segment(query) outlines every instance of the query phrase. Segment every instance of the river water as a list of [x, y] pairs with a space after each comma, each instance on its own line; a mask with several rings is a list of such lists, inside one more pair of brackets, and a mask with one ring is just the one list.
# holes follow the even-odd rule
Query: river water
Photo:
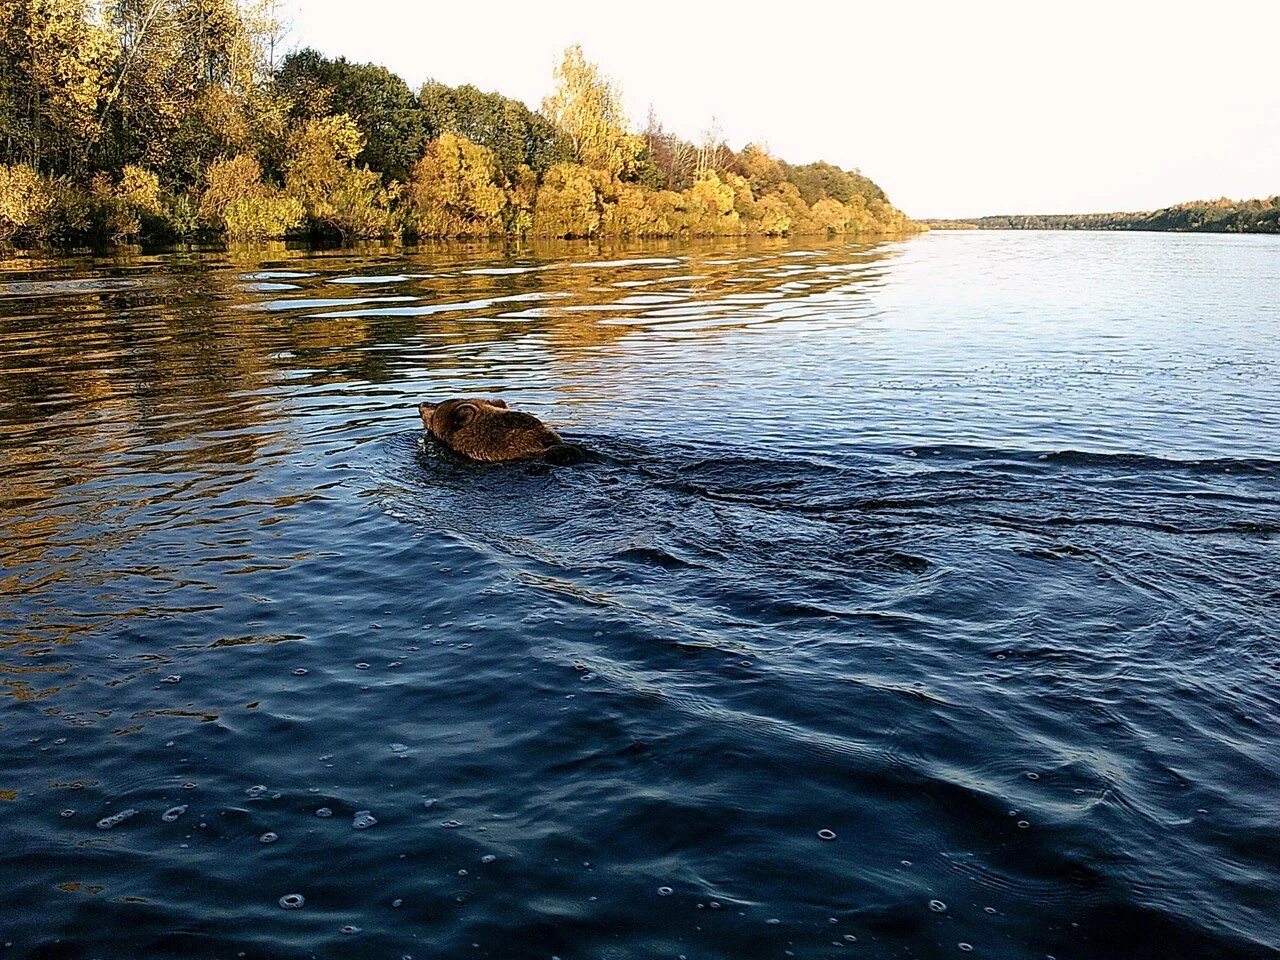
[[[787, 957], [1242, 958], [1280, 957], [1280, 238], [1126, 234], [942, 232], [883, 244], [756, 242], [643, 246], [174, 254], [0, 261], [0, 958], [782, 958]], [[415, 403], [465, 394], [502, 397], [594, 451], [581, 465], [480, 467], [454, 462], [423, 441]]]

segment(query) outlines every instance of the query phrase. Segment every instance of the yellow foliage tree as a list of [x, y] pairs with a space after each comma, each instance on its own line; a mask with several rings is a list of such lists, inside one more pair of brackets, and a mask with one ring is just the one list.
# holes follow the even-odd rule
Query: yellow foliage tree
[[409, 194], [413, 224], [420, 235], [436, 237], [487, 236], [499, 233], [504, 229], [503, 215], [506, 199], [492, 151], [452, 132], [447, 132], [429, 144], [423, 156], [414, 169]]
[[733, 192], [733, 207], [744, 227], [755, 221], [758, 216], [758, 206], [756, 198], [747, 179], [735, 173], [725, 173], [720, 175], [721, 179]]
[[621, 184], [613, 201], [605, 207], [602, 233], [620, 237], [652, 237], [669, 236], [676, 232], [658, 193], [634, 184]]
[[816, 202], [811, 209], [810, 214], [811, 218], [821, 231], [831, 234], [841, 234], [848, 231], [849, 212], [846, 207], [837, 200], [830, 197], [824, 197]]
[[214, 163], [208, 171], [205, 188], [200, 197], [199, 215], [206, 225], [223, 230], [229, 239], [235, 241], [253, 241], [282, 237], [286, 232], [300, 224], [305, 213], [301, 201], [263, 183], [259, 162], [246, 154]]
[[744, 173], [756, 197], [761, 197], [777, 190], [785, 180], [785, 172], [781, 164], [767, 152], [765, 148], [755, 144], [748, 144], [738, 155], [738, 165]]
[[867, 205], [868, 213], [874, 224], [874, 229], [878, 232], [888, 233], [899, 232], [905, 229], [908, 222], [904, 213], [885, 201], [873, 198]]
[[356, 168], [353, 162], [363, 147], [363, 138], [353, 120], [346, 113], [323, 118], [308, 120], [292, 130], [288, 138], [285, 164], [285, 193], [300, 202], [313, 230], [336, 233], [343, 239], [381, 236], [394, 232], [395, 222], [391, 208], [392, 192], [382, 187], [378, 174], [365, 168]]
[[763, 197], [758, 201], [757, 210], [756, 231], [766, 236], [781, 236], [786, 235], [790, 232], [792, 224], [792, 210], [782, 198], [774, 194]]
[[626, 117], [616, 87], [602, 76], [597, 66], [586, 60], [580, 46], [574, 45], [566, 50], [555, 72], [556, 91], [543, 101], [543, 112], [567, 140], [574, 159], [584, 166], [601, 171], [611, 178], [623, 177], [634, 169], [637, 157], [644, 145], [643, 138], [628, 133]]
[[61, 157], [61, 167], [82, 165], [90, 133], [96, 126], [96, 112], [107, 88], [116, 47], [111, 33], [101, 26], [88, 0], [0, 0], [0, 133], [21, 158], [37, 169], [46, 169], [49, 161]]
[[600, 193], [598, 189], [598, 180], [584, 167], [574, 164], [556, 164], [549, 169], [537, 194], [533, 223], [534, 233], [546, 237], [593, 237], [600, 229], [602, 218]]
[[90, 191], [100, 223], [113, 241], [122, 242], [136, 239], [143, 231], [144, 221], [158, 221], [164, 214], [160, 193], [159, 179], [155, 173], [136, 165], [125, 165], [119, 183], [114, 182], [105, 172], [95, 175], [91, 182]]
[[864, 232], [873, 232], [878, 228], [874, 218], [869, 212], [865, 198], [856, 194], [845, 204], [847, 216], [847, 232], [855, 235]]
[[741, 233], [740, 217], [735, 209], [735, 193], [732, 186], [722, 181], [715, 172], [706, 171], [685, 194], [687, 214], [687, 230], [694, 236], [728, 235]]
[[44, 221], [54, 202], [54, 192], [52, 184], [28, 164], [0, 165], [0, 242], [8, 242], [21, 233], [35, 239], [40, 239], [44, 232]]

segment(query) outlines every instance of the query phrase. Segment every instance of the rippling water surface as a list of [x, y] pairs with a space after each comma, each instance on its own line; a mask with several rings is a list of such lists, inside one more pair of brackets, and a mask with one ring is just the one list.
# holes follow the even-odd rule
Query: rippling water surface
[[[713, 958], [837, 957], [1184, 958], [1280, 957], [1280, 243], [1275, 239], [1126, 234], [941, 233], [889, 244], [743, 245], [170, 255], [0, 264], [0, 957]], [[485, 393], [540, 415], [599, 455], [578, 466], [466, 467], [424, 444], [414, 410], [418, 399]]]

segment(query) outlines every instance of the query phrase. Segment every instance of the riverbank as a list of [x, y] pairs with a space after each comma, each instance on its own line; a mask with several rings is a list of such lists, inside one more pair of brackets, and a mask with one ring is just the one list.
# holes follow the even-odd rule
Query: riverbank
[[0, 9], [0, 242], [16, 246], [191, 242], [218, 238], [236, 242], [286, 238], [325, 240], [512, 237], [855, 236], [908, 231], [911, 223], [870, 177], [823, 162], [791, 164], [755, 144], [731, 149], [712, 124], [695, 142], [668, 131], [652, 113], [638, 131], [626, 117], [618, 87], [574, 45], [564, 52], [540, 111], [498, 93], [428, 81], [416, 91], [387, 68], [303, 49], [276, 60], [279, 26], [262, 12], [224, 0], [157, 0], [143, 8], [66, 0], [58, 4], [19, 0]]
[[868, 246], [906, 241], [928, 233], [923, 228], [894, 233], [876, 233], [857, 236], [831, 235], [766, 236], [762, 235], [707, 236], [551, 238], [527, 236], [397, 239], [360, 239], [344, 242], [334, 240], [282, 239], [232, 243], [221, 239], [167, 244], [108, 243], [70, 247], [54, 246], [0, 247], [0, 270], [23, 270], [84, 262], [134, 264], [157, 258], [220, 257], [230, 262], [247, 264], [299, 260], [317, 257], [359, 256], [377, 259], [429, 256], [556, 259], [572, 254], [587, 259], [615, 259], [642, 256], [683, 256], [709, 250], [767, 253], [784, 250], [828, 251], [835, 248]]

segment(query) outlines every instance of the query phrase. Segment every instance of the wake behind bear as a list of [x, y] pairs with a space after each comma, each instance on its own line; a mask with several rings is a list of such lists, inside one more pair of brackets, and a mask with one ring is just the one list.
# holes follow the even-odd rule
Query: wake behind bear
[[455, 398], [438, 403], [423, 402], [418, 406], [424, 427], [437, 442], [454, 454], [475, 461], [490, 463], [542, 460], [556, 464], [574, 464], [584, 458], [584, 451], [576, 445], [566, 444], [558, 434], [532, 414], [510, 410], [503, 399]]

